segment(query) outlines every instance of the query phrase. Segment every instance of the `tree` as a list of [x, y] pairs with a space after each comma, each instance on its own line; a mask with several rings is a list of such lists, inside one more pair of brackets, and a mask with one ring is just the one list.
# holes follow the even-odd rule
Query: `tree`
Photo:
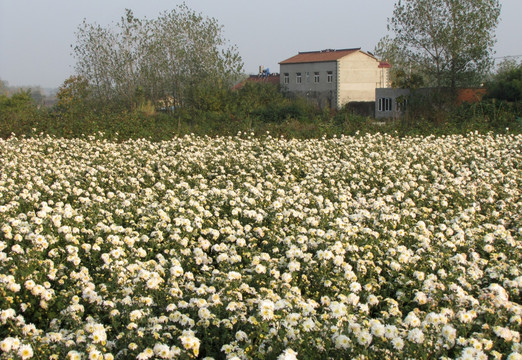
[[0, 79], [0, 95], [7, 95], [9, 91], [9, 89], [8, 82]]
[[516, 59], [516, 57], [504, 57], [503, 60], [496, 64], [495, 69], [495, 73], [492, 77], [498, 77], [496, 76], [518, 69], [521, 65], [522, 67], [522, 63], [519, 63]]
[[423, 73], [422, 69], [407, 56], [402, 52], [397, 44], [395, 39], [385, 36], [378, 43], [374, 50], [375, 55], [379, 58], [383, 59], [392, 64], [390, 72], [390, 80], [393, 88], [408, 88], [413, 89], [423, 87], [427, 81], [426, 77]]
[[0, 94], [0, 138], [6, 138], [12, 134], [10, 133], [22, 134], [26, 134], [31, 128], [37, 120], [37, 109], [31, 96], [30, 90], [17, 92], [11, 96]]
[[243, 64], [235, 46], [229, 46], [222, 34], [222, 28], [215, 19], [205, 17], [189, 9], [186, 5], [182, 4], [172, 11], [163, 13], [155, 20], [137, 19], [129, 9], [114, 29], [103, 27], [97, 24], [89, 24], [84, 20], [76, 32], [77, 43], [74, 47], [74, 53], [77, 59], [76, 72], [88, 81], [96, 98], [122, 102], [131, 107], [139, 106], [141, 101], [151, 101], [157, 104], [167, 102], [176, 105], [186, 104], [189, 99], [189, 94], [198, 93], [195, 88], [203, 86], [230, 86], [242, 70]]
[[59, 110], [65, 113], [69, 113], [72, 117], [80, 115], [86, 110], [89, 99], [89, 85], [86, 79], [80, 76], [75, 76], [74, 75], [66, 79], [58, 91], [56, 96], [58, 100], [57, 107]]
[[487, 97], [502, 100], [513, 102], [522, 101], [522, 64], [516, 65], [511, 62], [509, 63], [504, 63], [500, 70], [487, 85]]
[[403, 58], [411, 60], [415, 67], [421, 69], [428, 85], [453, 89], [462, 86], [469, 86], [478, 85], [493, 63], [492, 56], [493, 52], [492, 48], [495, 42], [494, 31], [498, 23], [501, 7], [498, 0], [399, 0], [395, 5], [392, 18], [388, 20], [388, 30], [394, 33], [393, 43]]

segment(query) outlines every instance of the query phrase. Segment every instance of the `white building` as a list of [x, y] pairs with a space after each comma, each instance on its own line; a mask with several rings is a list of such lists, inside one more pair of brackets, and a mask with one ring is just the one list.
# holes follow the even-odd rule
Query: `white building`
[[375, 102], [375, 88], [386, 88], [390, 86], [389, 79], [389, 72], [390, 64], [379, 60], [369, 53], [363, 52], [359, 48], [338, 50], [332, 49], [319, 51], [301, 52], [290, 58], [280, 62], [280, 85], [288, 92], [314, 100], [321, 106], [328, 106], [332, 108], [340, 108], [348, 102]]

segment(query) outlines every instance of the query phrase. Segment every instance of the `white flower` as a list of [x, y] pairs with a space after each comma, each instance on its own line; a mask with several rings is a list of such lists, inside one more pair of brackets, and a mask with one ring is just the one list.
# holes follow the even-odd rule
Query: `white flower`
[[227, 276], [229, 281], [237, 280], [241, 280], [242, 277], [240, 273], [235, 271], [230, 271]]
[[350, 346], [351, 342], [349, 338], [346, 336], [342, 334], [335, 338], [335, 347], [338, 349], [346, 349]]
[[366, 347], [369, 346], [372, 341], [373, 337], [367, 330], [361, 330], [357, 335], [357, 339], [358, 343]]
[[13, 347], [14, 342], [14, 338], [10, 337], [6, 337], [8, 338], [4, 338], [0, 343], [0, 350], [2, 350], [4, 352], [10, 352]]
[[302, 327], [305, 332], [307, 332], [312, 330], [316, 327], [315, 323], [312, 319], [308, 318], [304, 321], [303, 320]]
[[409, 330], [408, 335], [408, 340], [420, 344], [424, 342], [425, 337], [423, 332], [418, 328], [414, 328], [414, 329]]
[[266, 268], [265, 266], [261, 264], [257, 264], [255, 268], [256, 273], [261, 274], [266, 273]]
[[345, 304], [335, 301], [334, 301], [330, 303], [329, 307], [334, 318], [339, 318], [347, 314], [347, 308]]
[[248, 340], [248, 335], [243, 331], [240, 330], [236, 332], [235, 337], [237, 341], [243, 341]]
[[186, 350], [190, 350], [193, 352], [194, 356], [198, 356], [199, 353], [200, 341], [194, 334], [192, 331], [188, 330], [184, 330], [182, 334], [179, 338], [181, 340], [182, 344]]
[[404, 342], [402, 338], [398, 337], [396, 337], [391, 340], [393, 347], [397, 350], [402, 350], [404, 346]]
[[375, 319], [370, 321], [371, 331], [371, 333], [375, 336], [379, 337], [383, 337], [385, 335], [386, 329], [384, 325], [377, 320], [376, 321]]
[[161, 358], [167, 359], [170, 358], [170, 349], [168, 345], [160, 343], [156, 343], [153, 349], [154, 353]]
[[391, 339], [389, 340], [396, 338], [398, 335], [398, 330], [396, 326], [394, 325], [386, 325], [385, 328], [384, 336], [388, 339]]
[[357, 282], [354, 282], [350, 284], [350, 291], [354, 292], [352, 293], [356, 293], [358, 292], [362, 289], [361, 285]]
[[508, 355], [507, 360], [522, 360], [522, 354], [518, 353], [515, 353], [515, 352]]
[[200, 308], [198, 311], [198, 315], [201, 319], [206, 320], [210, 318], [211, 316], [211, 312], [207, 309], [209, 308]]
[[297, 360], [297, 355], [299, 354], [295, 351], [289, 348], [282, 353], [278, 356], [277, 360]]
[[426, 294], [420, 291], [419, 291], [415, 294], [414, 301], [416, 301], [419, 305], [423, 305], [427, 303], [427, 298]]
[[18, 352], [18, 354], [21, 358], [22, 360], [29, 359], [33, 357], [33, 350], [30, 344], [23, 344], [19, 347]]
[[259, 312], [261, 316], [264, 320], [270, 320], [272, 319], [274, 315], [273, 311], [275, 306], [273, 302], [269, 300], [261, 300], [259, 304]]
[[413, 311], [411, 311], [406, 317], [404, 320], [404, 324], [408, 326], [417, 327], [421, 325], [421, 321]]
[[449, 325], [445, 325], [442, 330], [442, 334], [444, 338], [448, 341], [452, 343], [455, 341], [457, 332], [455, 328], [453, 326]]
[[72, 350], [67, 353], [67, 359], [70, 360], [79, 360], [81, 359], [81, 355], [78, 351]]

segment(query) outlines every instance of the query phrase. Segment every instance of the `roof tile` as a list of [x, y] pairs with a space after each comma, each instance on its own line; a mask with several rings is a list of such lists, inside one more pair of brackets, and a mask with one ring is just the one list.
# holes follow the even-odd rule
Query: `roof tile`
[[352, 49], [341, 49], [337, 50], [333, 49], [322, 50], [320, 51], [300, 52], [296, 55], [281, 62], [278, 64], [304, 63], [313, 62], [322, 62], [335, 61], [343, 57], [358, 51], [360, 51], [360, 48], [354, 48]]

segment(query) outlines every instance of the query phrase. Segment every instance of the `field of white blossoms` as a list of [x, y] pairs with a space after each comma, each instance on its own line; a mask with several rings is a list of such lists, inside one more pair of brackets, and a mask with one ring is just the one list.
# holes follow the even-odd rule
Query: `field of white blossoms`
[[0, 359], [437, 359], [521, 359], [522, 297], [522, 135], [481, 135], [472, 133], [462, 136], [400, 138], [383, 134], [313, 140], [260, 139], [245, 135], [212, 139], [189, 136], [155, 144], [142, 139], [120, 143], [94, 138], [67, 140], [48, 137], [0, 139]]

